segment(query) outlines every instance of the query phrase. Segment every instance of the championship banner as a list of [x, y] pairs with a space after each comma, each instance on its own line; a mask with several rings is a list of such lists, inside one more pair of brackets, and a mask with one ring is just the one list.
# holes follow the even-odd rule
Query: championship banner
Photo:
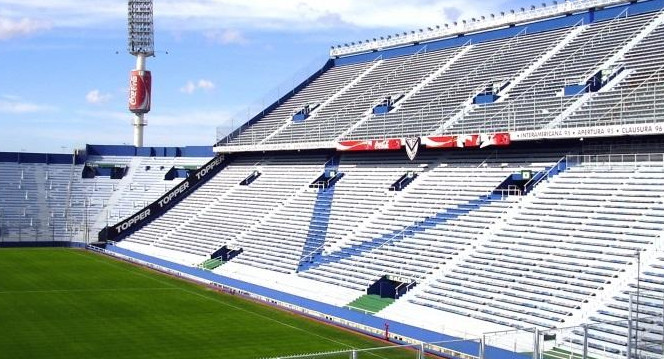
[[430, 136], [421, 138], [422, 143], [428, 148], [471, 148], [478, 147], [482, 148], [490, 146], [508, 146], [511, 142], [511, 137], [509, 133], [497, 133], [495, 134], [480, 134], [466, 135]]
[[428, 136], [426, 137], [421, 137], [421, 141], [423, 145], [427, 148], [458, 148], [457, 141], [457, 136]]
[[664, 134], [664, 123], [654, 123], [650, 124], [613, 125], [554, 129], [547, 129], [527, 131], [522, 131], [510, 132], [511, 141], [524, 141], [540, 139], [551, 139], [572, 138], [595, 137], [618, 136], [641, 135]]
[[410, 159], [413, 160], [417, 154], [419, 147], [423, 145], [427, 148], [482, 148], [490, 146], [508, 146], [511, 142], [511, 137], [510, 133], [497, 133], [493, 134], [450, 135], [416, 137], [397, 139], [373, 140], [354, 140], [338, 142], [336, 146], [337, 151], [370, 151], [399, 150], [403, 145]]
[[481, 135], [480, 142], [480, 148], [491, 146], [507, 146], [511, 144], [511, 138], [510, 133], [495, 133], [497, 134], [485, 135]]
[[342, 141], [338, 143], [336, 147], [337, 151], [372, 151], [393, 150], [397, 150], [401, 149], [401, 139], [387, 139], [385, 140], [370, 140]]
[[461, 148], [472, 147], [479, 147], [480, 145], [480, 135], [461, 135], [457, 136], [457, 147]]

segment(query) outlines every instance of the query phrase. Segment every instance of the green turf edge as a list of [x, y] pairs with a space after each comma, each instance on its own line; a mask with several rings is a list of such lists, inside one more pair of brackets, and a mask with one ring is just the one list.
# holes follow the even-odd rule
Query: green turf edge
[[[253, 328], [244, 328], [236, 338], [253, 338], [248, 345], [243, 345], [227, 350], [223, 341], [225, 331], [221, 331], [219, 339], [205, 340], [201, 343], [196, 342], [189, 335], [178, 339], [187, 341], [194, 350], [188, 352], [168, 346], [169, 342], [160, 342], [151, 338], [142, 341], [138, 338], [127, 338], [112, 325], [114, 318], [105, 318], [106, 326], [95, 325], [87, 329], [95, 334], [90, 338], [82, 334], [79, 338], [59, 335], [57, 320], [39, 322], [47, 328], [38, 326], [20, 340], [21, 326], [13, 326], [7, 315], [0, 314], [0, 330], [9, 334], [4, 336], [5, 341], [0, 343], [13, 342], [14, 346], [3, 346], [3, 352], [13, 358], [66, 358], [77, 357], [114, 358], [120, 356], [128, 358], [172, 358], [203, 357], [244, 358], [274, 356], [316, 351], [340, 350], [349, 347], [361, 348], [385, 346], [389, 344], [375, 338], [359, 334], [294, 313], [281, 308], [276, 308], [264, 303], [212, 290], [202, 285], [170, 276], [154, 270], [142, 267], [114, 258], [86, 251], [57, 249], [53, 250], [32, 249], [19, 252], [33, 254], [39, 259], [22, 257], [8, 266], [17, 266], [24, 265], [35, 270], [23, 271], [22, 275], [29, 285], [27, 289], [33, 290], [45, 283], [39, 283], [41, 277], [50, 277], [49, 285], [74, 285], [107, 283], [101, 270], [95, 271], [91, 283], [82, 280], [81, 273], [86, 273], [87, 267], [79, 263], [61, 278], [56, 270], [58, 265], [63, 265], [62, 260], [55, 260], [60, 253], [73, 253], [86, 259], [79, 259], [84, 262], [97, 262], [104, 267], [112, 268], [111, 282], [118, 286], [133, 283], [137, 285], [146, 285], [140, 279], [146, 277], [148, 282], [156, 281], [156, 290], [167, 289], [159, 287], [167, 284], [187, 292], [192, 292], [197, 302], [218, 301], [226, 302], [252, 311], [271, 319], [277, 318], [286, 324], [300, 330], [289, 329], [285, 336], [272, 331], [263, 332], [259, 331], [271, 326], [263, 323]], [[256, 328], [259, 334], [279, 339], [288, 338], [296, 338], [292, 343], [276, 345], [277, 351], [264, 350], [275, 343], [261, 343], [262, 338], [256, 336]], [[132, 343], [141, 347], [140, 351], [132, 350], [130, 345], [124, 348], [112, 347], [104, 347], [105, 351], [97, 351], [94, 347], [109, 342], [118, 345], [125, 343]], [[88, 317], [103, 317], [100, 308], [86, 308], [89, 312], [76, 323], [84, 323]], [[58, 315], [51, 310], [56, 303], [53, 298], [68, 296], [49, 292], [54, 296], [46, 303], [48, 308], [43, 316]], [[146, 341], [167, 346], [161, 352], [145, 352]], [[396, 349], [386, 358], [412, 358], [414, 353]], [[19, 306], [15, 304], [12, 312], [20, 315], [19, 322], [43, 319], [21, 315]], [[0, 253], [0, 268], [7, 267], [9, 250], [3, 249]], [[177, 330], [180, 324], [191, 330], [192, 326], [185, 322], [173, 324], [163, 320], [161, 325]], [[0, 278], [0, 292], [7, 289], [9, 275]], [[135, 325], [142, 325], [140, 335], [150, 331], [149, 323], [139, 322]], [[201, 346], [210, 346], [211, 342], [220, 347], [213, 350], [201, 350]], [[29, 295], [25, 297], [40, 303], [39, 298], [46, 295]], [[118, 280], [120, 271], [125, 273], [131, 280]], [[146, 310], [159, 305], [158, 299], [144, 308]], [[220, 305], [206, 306], [206, 310], [214, 312]], [[32, 303], [28, 303], [30, 311], [38, 311]], [[93, 299], [104, 301], [108, 294]], [[171, 338], [173, 333], [163, 335], [164, 339]], [[201, 328], [214, 331], [215, 326]], [[330, 345], [329, 339], [322, 338], [331, 338], [337, 342]], [[69, 315], [76, 315], [80, 311], [74, 310]], [[114, 307], [128, 309], [128, 305]], [[101, 344], [93, 339], [102, 338]], [[58, 290], [47, 285], [48, 290]], [[46, 337], [40, 341], [40, 333]], [[46, 347], [40, 347], [39, 343], [45, 343]], [[72, 281], [71, 275], [79, 276]], [[66, 309], [69, 305], [58, 307]], [[123, 298], [131, 302], [131, 298]], [[195, 315], [201, 313], [189, 313]]]
[[360, 297], [345, 306], [354, 310], [358, 310], [363, 312], [376, 313], [390, 305], [394, 303], [395, 299], [391, 298], [383, 298], [377, 295], [374, 294], [364, 295]]

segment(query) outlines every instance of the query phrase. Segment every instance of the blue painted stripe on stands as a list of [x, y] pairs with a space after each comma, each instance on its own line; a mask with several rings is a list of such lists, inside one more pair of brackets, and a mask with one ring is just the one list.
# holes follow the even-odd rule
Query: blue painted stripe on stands
[[[320, 302], [249, 283], [227, 277], [205, 270], [182, 265], [114, 246], [108, 246], [107, 250], [142, 261], [200, 278], [207, 281], [216, 283], [297, 306], [310, 310], [318, 312], [383, 331], [385, 323], [389, 324], [390, 332], [400, 336], [412, 338], [427, 343], [462, 340], [459, 338], [370, 315]], [[495, 359], [525, 359], [530, 358], [525, 355], [494, 347], [486, 346], [486, 356]], [[445, 347], [452, 350], [470, 355], [477, 356], [479, 348], [478, 343], [472, 342], [457, 342], [446, 344]]]
[[328, 188], [321, 188], [317, 194], [316, 201], [314, 205], [307, 235], [301, 256], [301, 260], [315, 253], [311, 252], [316, 251], [318, 255], [322, 250], [322, 246], [326, 238], [333, 199], [336, 185]]
[[482, 196], [451, 208], [448, 208], [429, 217], [420, 222], [413, 223], [405, 227], [361, 243], [346, 247], [327, 255], [319, 255], [314, 258], [314, 262], [301, 268], [300, 271], [304, 271], [309, 269], [318, 267], [325, 264], [338, 262], [342, 259], [362, 254], [370, 251], [388, 242], [394, 243], [398, 242], [407, 237], [411, 237], [416, 233], [420, 233], [449, 221], [457, 218], [501, 198], [493, 198], [489, 196]]
[[[335, 189], [336, 182], [334, 180], [329, 188], [320, 188], [314, 206], [309, 225], [307, 236], [300, 259], [301, 268], [308, 268], [312, 260], [312, 256], [318, 256], [323, 251], [322, 247], [326, 238], [331, 210]], [[340, 155], [334, 155], [325, 163], [325, 170], [326, 176], [331, 171], [338, 171], [340, 160]]]

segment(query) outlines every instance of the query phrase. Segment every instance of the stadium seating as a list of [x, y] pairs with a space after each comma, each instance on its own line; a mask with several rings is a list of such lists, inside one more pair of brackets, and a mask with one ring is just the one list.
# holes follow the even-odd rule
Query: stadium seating
[[[409, 293], [408, 302], [414, 304], [507, 327], [524, 328], [535, 326], [542, 328], [562, 327], [577, 323], [593, 299], [618, 288], [628, 271], [636, 265], [635, 252], [649, 253], [662, 245], [657, 243], [664, 227], [660, 184], [664, 173], [664, 168], [660, 162], [633, 166], [576, 166], [542, 184], [522, 200], [517, 211], [512, 212], [502, 225], [497, 226], [485, 240], [455, 264], [443, 268], [433, 280]], [[399, 311], [398, 303], [393, 311]]]
[[[321, 172], [325, 161], [325, 156], [313, 156], [309, 158], [269, 157], [253, 157], [249, 156], [231, 164], [221, 173], [179, 204], [172, 210], [126, 240], [128, 242], [137, 242], [147, 246], [179, 251], [199, 256], [200, 262], [225, 245], [234, 246], [233, 239], [265, 220], [267, 215], [276, 208], [284, 205], [296, 197], [292, 191], [307, 187]], [[249, 186], [243, 186], [239, 183], [255, 170], [259, 170], [263, 174]], [[261, 247], [253, 246], [250, 239], [242, 247], [248, 255], [259, 252]]]
[[654, 15], [647, 14], [639, 16], [627, 17], [622, 16], [615, 19], [588, 27], [573, 39], [568, 44], [512, 89], [504, 94], [505, 100], [493, 104], [477, 105], [457, 123], [445, 129], [445, 133], [458, 133], [495, 132], [539, 129], [545, 127], [568, 108], [577, 100], [577, 96], [567, 97], [561, 95], [563, 88], [569, 84], [584, 83], [596, 72], [607, 67], [606, 62], [610, 60], [611, 56], [623, 49], [629, 40], [637, 36], [649, 22], [654, 21]]
[[[430, 50], [428, 45], [418, 46], [412, 54], [365, 62], [334, 66], [284, 103], [238, 130], [239, 135], [231, 135], [217, 145], [231, 149], [239, 144], [289, 148], [294, 143], [330, 143], [337, 140], [348, 140], [405, 137], [438, 134], [458, 134], [532, 130], [596, 125], [595, 116], [600, 112], [603, 125], [657, 122], [661, 93], [661, 59], [655, 55], [643, 57], [643, 53], [656, 54], [664, 16], [661, 12], [650, 12], [629, 16], [629, 11], [622, 11], [605, 20], [587, 24], [581, 21], [573, 26], [531, 33], [528, 26], [514, 36], [476, 43], [468, 42], [460, 46]], [[293, 112], [313, 103], [318, 106], [304, 121], [292, 121]], [[391, 111], [374, 114], [372, 108], [388, 97], [398, 100]], [[581, 93], [564, 94], [569, 85], [583, 86]], [[492, 101], [476, 103], [478, 96], [489, 93]], [[590, 90], [584, 88], [593, 78], [599, 82]], [[635, 106], [620, 105], [628, 102], [636, 102]]]
[[426, 45], [422, 50], [412, 55], [389, 59], [384, 61], [354, 86], [329, 104], [321, 109], [311, 118], [301, 123], [294, 123], [285, 128], [266, 142], [269, 143], [292, 142], [299, 139], [311, 139], [315, 141], [333, 140], [351, 127], [358, 120], [371, 115], [371, 110], [375, 105], [388, 96], [396, 98], [409, 92], [425, 77], [446, 66], [447, 62], [454, 56], [454, 49], [426, 52]]
[[560, 127], [587, 126], [597, 124], [628, 124], [652, 122], [662, 111], [662, 100], [664, 93], [662, 86], [664, 60], [655, 54], [662, 52], [662, 41], [664, 37], [664, 26], [660, 26], [624, 56], [623, 65], [630, 72], [627, 78], [608, 91], [599, 93], [589, 99], [584, 106], [562, 121]]
[[292, 117], [295, 112], [307, 105], [320, 105], [328, 99], [333, 98], [341, 93], [355, 80], [363, 76], [375, 66], [379, 64], [380, 60], [376, 60], [376, 64], [368, 63], [363, 63], [352, 65], [332, 68], [315, 80], [305, 88], [299, 92], [262, 118], [261, 121], [252, 126], [246, 131], [242, 131], [238, 134], [226, 140], [226, 144], [231, 145], [257, 144], [263, 141], [273, 133], [292, 120]]
[[[259, 263], [257, 258], [252, 259], [255, 265], [277, 270], [276, 266], [287, 272], [294, 272], [305, 256], [324, 250], [322, 244], [329, 245], [348, 233], [377, 208], [394, 196], [394, 192], [389, 192], [389, 186], [404, 173], [408, 170], [418, 171], [420, 163], [426, 163], [424, 159], [410, 164], [403, 161], [396, 161], [384, 156], [369, 155], [342, 157], [338, 169], [344, 176], [335, 186], [332, 198], [324, 199], [330, 201], [329, 216], [323, 223], [316, 224], [313, 220], [319, 213], [313, 211], [317, 194], [324, 189], [306, 188], [280, 209], [240, 240], [244, 248], [248, 241], [262, 249], [264, 260]], [[305, 243], [312, 230], [324, 227], [320, 244], [306, 247]], [[239, 259], [250, 256], [250, 253], [245, 253]]]
[[365, 124], [348, 135], [345, 139], [370, 138], [381, 138], [387, 134], [398, 137], [433, 133], [444, 121], [455, 117], [471, 104], [474, 97], [495, 84], [504, 87], [521, 73], [525, 71], [549, 51], [552, 44], [572, 30], [564, 29], [532, 35], [524, 33], [509, 39], [488, 42], [475, 45], [445, 73], [419, 90], [417, 94], [407, 101], [395, 112], [384, 116], [375, 116]]
[[102, 156], [89, 156], [87, 163], [92, 166], [98, 165], [125, 166], [129, 169], [123, 179], [113, 179], [108, 176], [96, 176], [92, 178], [83, 178], [84, 165], [61, 164], [0, 162], [1, 175], [0, 184], [0, 225], [2, 229], [2, 240], [7, 242], [36, 241], [69, 241], [73, 240], [85, 242], [95, 241], [99, 231], [107, 225], [120, 221], [156, 199], [180, 181], [164, 181], [164, 174], [174, 166], [199, 166], [205, 162], [206, 158], [166, 158], [144, 157]]
[[[418, 281], [424, 278], [472, 240], [473, 235], [479, 235], [490, 222], [485, 221], [499, 216], [505, 203], [482, 200], [487, 196], [514, 171], [516, 167], [491, 168], [491, 162], [484, 162], [488, 167], [479, 166], [483, 159], [464, 156], [460, 158], [442, 158], [431, 170], [421, 173], [415, 184], [406, 189], [388, 205], [382, 207], [379, 213], [360, 225], [355, 232], [328, 246], [320, 259], [323, 264], [300, 274], [306, 277], [361, 289], [365, 288], [384, 275], [391, 275]], [[439, 243], [435, 238], [451, 232], [455, 237], [448, 243]], [[474, 216], [482, 217], [484, 223], [475, 222]]]
[[[664, 309], [664, 258], [661, 252], [642, 257], [642, 271], [639, 276], [638, 287], [636, 279], [631, 281], [627, 287], [621, 288], [620, 292], [608, 300], [606, 304], [595, 313], [591, 314], [588, 319], [592, 329], [592, 333], [588, 346], [599, 351], [624, 355], [627, 347], [627, 320], [629, 316], [630, 294], [632, 298], [632, 318], [638, 318], [638, 327], [634, 322], [635, 341], [634, 349], [644, 356], [661, 356], [663, 352], [661, 342], [664, 327], [661, 316]], [[568, 336], [563, 339], [577, 345], [582, 345], [582, 339], [583, 331], [576, 329], [573, 336]]]

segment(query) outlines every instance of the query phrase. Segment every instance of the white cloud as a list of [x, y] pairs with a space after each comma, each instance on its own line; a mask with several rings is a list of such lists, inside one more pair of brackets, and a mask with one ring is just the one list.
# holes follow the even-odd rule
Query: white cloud
[[5, 40], [17, 37], [27, 36], [37, 32], [50, 29], [51, 25], [48, 21], [36, 20], [28, 18], [23, 18], [18, 20], [4, 17], [0, 17], [0, 40]]
[[17, 114], [28, 114], [35, 113], [52, 112], [58, 109], [49, 105], [39, 104], [23, 101], [20, 97], [4, 95], [0, 97], [0, 113]]
[[239, 30], [235, 29], [228, 29], [221, 31], [208, 31], [203, 35], [211, 42], [223, 45], [229, 45], [234, 44], [243, 45], [248, 43], [248, 41], [244, 35]]
[[105, 103], [109, 101], [112, 97], [112, 95], [107, 93], [101, 93], [98, 89], [94, 89], [87, 93], [85, 97], [86, 101], [91, 104], [95, 104], [96, 105]]
[[[204, 0], [160, 0], [154, 8], [158, 29], [175, 31], [200, 30], [222, 44], [240, 44], [247, 41], [242, 31], [247, 29], [305, 30], [309, 29], [343, 27], [408, 29], [454, 21], [459, 17], [467, 19], [501, 9], [508, 10], [504, 6], [507, 0], [492, 1], [468, 0], [415, 0], [411, 1], [389, 0], [358, 1], [354, 0], [339, 0], [322, 2], [318, 0]], [[99, 28], [104, 24], [115, 26], [126, 17], [126, 2], [102, 0], [77, 1], [73, 0], [3, 0], [2, 2], [11, 8], [14, 14], [27, 17], [36, 16], [53, 21], [54, 26]], [[220, 29], [219, 24], [225, 24], [226, 30]]]
[[198, 88], [201, 89], [208, 91], [210, 91], [214, 89], [215, 88], [215, 84], [212, 81], [204, 79], [200, 79], [198, 82]]
[[208, 92], [214, 90], [216, 86], [212, 81], [205, 79], [201, 79], [196, 82], [189, 80], [184, 86], [180, 88], [180, 92], [188, 94], [192, 94], [198, 90], [202, 90]]
[[188, 94], [192, 94], [196, 89], [196, 85], [192, 82], [194, 81], [188, 81], [181, 89], [180, 87], [180, 92]]

